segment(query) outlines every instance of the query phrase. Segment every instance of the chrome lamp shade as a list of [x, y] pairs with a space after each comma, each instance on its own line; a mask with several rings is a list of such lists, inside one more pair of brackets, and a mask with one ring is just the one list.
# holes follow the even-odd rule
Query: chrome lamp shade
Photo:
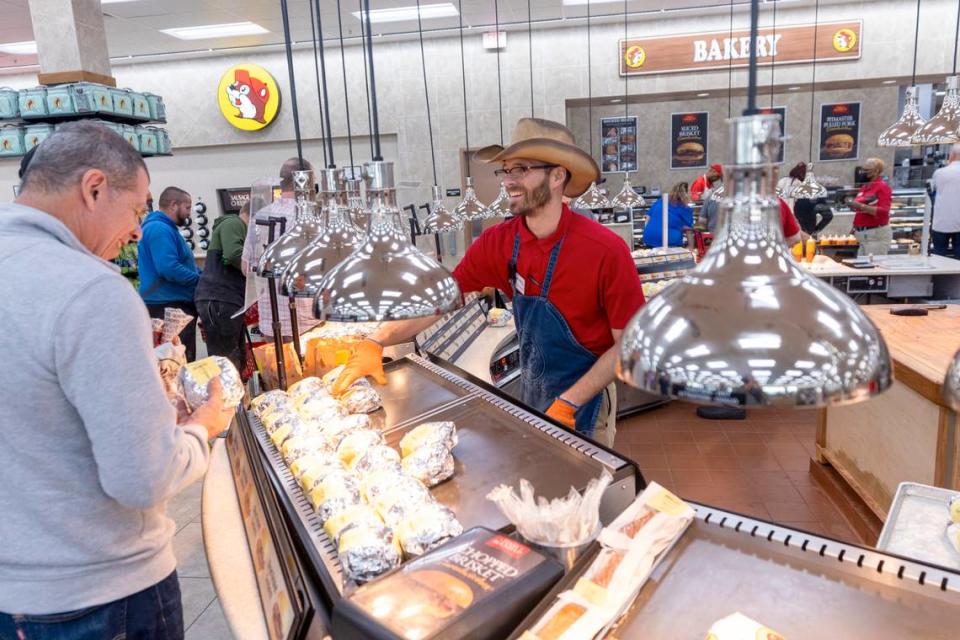
[[946, 405], [956, 411], [960, 411], [960, 350], [953, 357], [946, 373], [942, 390], [942, 396]]
[[960, 143], [960, 93], [958, 93], [958, 76], [951, 76], [946, 79], [946, 93], [940, 109], [937, 114], [924, 124], [916, 133], [913, 140], [915, 144], [924, 145], [949, 144]]
[[778, 115], [754, 115], [730, 119], [732, 160], [728, 165], [727, 197], [720, 206], [718, 229], [708, 253], [696, 268], [644, 306], [628, 324], [622, 338], [618, 370], [619, 377], [634, 387], [665, 396], [709, 404], [814, 407], [864, 400], [887, 389], [893, 380], [887, 346], [876, 328], [850, 298], [811, 275], [794, 260], [784, 241], [773, 183], [774, 170], [771, 161], [780, 145]]
[[489, 217], [504, 217], [504, 218], [512, 216], [512, 212], [510, 208], [510, 199], [503, 182], [500, 183], [500, 189], [497, 198], [491, 204], [488, 209]]
[[400, 230], [399, 213], [395, 200], [392, 163], [378, 161], [365, 164], [367, 176], [367, 191], [371, 207], [368, 235], [353, 252], [325, 275], [319, 284], [314, 304], [315, 315], [322, 320], [346, 322], [372, 322], [402, 320], [443, 315], [462, 306], [462, 297], [458, 286], [451, 273], [436, 261], [415, 248]]
[[454, 214], [463, 221], [469, 221], [482, 220], [491, 217], [488, 207], [481, 203], [476, 194], [471, 177], [467, 177], [465, 190], [463, 200], [454, 208]]
[[587, 209], [592, 210], [611, 208], [611, 203], [607, 196], [601, 191], [595, 182], [592, 182], [589, 188], [573, 202], [573, 208], [584, 210]]
[[322, 224], [317, 212], [317, 204], [309, 198], [307, 180], [310, 172], [299, 171], [294, 174], [296, 189], [296, 218], [294, 224], [264, 250], [254, 270], [259, 275], [263, 277], [280, 276], [290, 265], [296, 256], [308, 246], [322, 231]]
[[914, 137], [925, 124], [924, 119], [920, 116], [916, 85], [906, 88], [906, 99], [902, 115], [896, 122], [881, 133], [878, 139], [878, 145], [882, 147], [907, 147], [915, 145]]
[[435, 185], [433, 188], [433, 202], [430, 213], [425, 221], [425, 230], [429, 233], [442, 233], [462, 229], [463, 225], [463, 220], [447, 208], [443, 201], [443, 196], [441, 188]]
[[611, 204], [615, 209], [628, 209], [640, 207], [645, 204], [643, 197], [636, 193], [633, 188], [628, 175], [625, 174], [622, 188], [620, 192], [612, 199]]
[[821, 198], [825, 198], [828, 194], [827, 189], [817, 181], [813, 169], [813, 163], [808, 165], [804, 180], [791, 191], [790, 196], [796, 200], [803, 199], [810, 199], [815, 200]]

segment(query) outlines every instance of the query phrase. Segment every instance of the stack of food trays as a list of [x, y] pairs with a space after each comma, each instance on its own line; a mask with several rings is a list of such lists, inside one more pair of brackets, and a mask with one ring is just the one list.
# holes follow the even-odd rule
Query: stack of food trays
[[457, 443], [456, 426], [451, 422], [426, 423], [410, 431], [399, 443], [403, 455], [389, 446], [369, 415], [381, 407], [381, 397], [365, 378], [354, 383], [338, 398], [331, 396], [331, 388], [344, 368], [338, 367], [322, 378], [304, 378], [285, 391], [272, 390], [252, 400], [251, 407], [289, 467], [338, 550], [340, 562], [346, 576], [357, 582], [367, 581], [399, 565], [405, 557], [416, 556], [462, 533], [462, 527], [454, 513], [434, 500], [428, 488], [452, 477], [454, 469], [452, 450]]
[[631, 252], [634, 260], [641, 282], [653, 282], [681, 277], [689, 271], [696, 267], [696, 260], [694, 255], [691, 251], [681, 248], [657, 248], [655, 249], [641, 249]]

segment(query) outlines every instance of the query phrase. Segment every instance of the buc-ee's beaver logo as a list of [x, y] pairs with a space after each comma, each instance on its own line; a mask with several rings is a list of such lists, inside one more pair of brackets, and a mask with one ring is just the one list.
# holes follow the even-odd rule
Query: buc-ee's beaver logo
[[218, 101], [221, 112], [226, 120], [235, 127], [243, 130], [252, 131], [264, 128], [276, 118], [280, 103], [280, 93], [276, 81], [270, 73], [258, 65], [250, 64], [241, 64], [228, 69], [221, 78], [218, 90]]
[[628, 47], [624, 53], [624, 61], [628, 68], [635, 69], [642, 67], [646, 59], [646, 54], [644, 49], [638, 45], [633, 45]]
[[832, 37], [832, 43], [835, 50], [840, 53], [846, 53], [854, 49], [857, 43], [857, 36], [854, 31], [848, 28], [843, 28], [834, 33]]

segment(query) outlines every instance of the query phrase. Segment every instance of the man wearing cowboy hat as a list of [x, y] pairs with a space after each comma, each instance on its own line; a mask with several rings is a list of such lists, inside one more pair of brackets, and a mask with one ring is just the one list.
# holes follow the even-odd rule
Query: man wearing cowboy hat
[[[561, 198], [581, 195], [600, 174], [593, 157], [576, 146], [573, 135], [564, 125], [542, 119], [524, 118], [516, 126], [511, 144], [505, 148], [495, 145], [476, 152], [480, 159], [502, 165], [494, 172], [504, 180], [514, 217], [486, 230], [471, 246], [453, 273], [463, 293], [494, 287], [510, 295], [519, 336], [523, 401], [568, 427], [612, 446], [613, 429], [606, 429], [608, 413], [614, 411], [613, 402], [604, 403], [604, 388], [614, 380], [617, 341], [627, 322], [645, 301], [630, 251], [621, 238], [598, 223], [573, 213]], [[358, 378], [369, 374], [383, 384], [382, 345], [401, 343], [432, 324], [436, 317], [387, 323], [357, 349], [333, 390], [336, 395]]]

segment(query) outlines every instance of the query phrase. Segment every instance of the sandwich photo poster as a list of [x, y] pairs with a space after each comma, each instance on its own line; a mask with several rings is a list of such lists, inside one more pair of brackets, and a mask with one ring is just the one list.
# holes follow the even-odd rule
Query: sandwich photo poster
[[708, 150], [708, 112], [671, 113], [671, 169], [703, 168], [707, 166]]
[[820, 131], [819, 143], [820, 145], [819, 162], [831, 161], [854, 160], [858, 158], [859, 150], [860, 102], [835, 103], [821, 104]]
[[637, 136], [638, 120], [636, 116], [628, 117], [600, 118], [601, 140], [601, 166], [604, 173], [637, 171]]

